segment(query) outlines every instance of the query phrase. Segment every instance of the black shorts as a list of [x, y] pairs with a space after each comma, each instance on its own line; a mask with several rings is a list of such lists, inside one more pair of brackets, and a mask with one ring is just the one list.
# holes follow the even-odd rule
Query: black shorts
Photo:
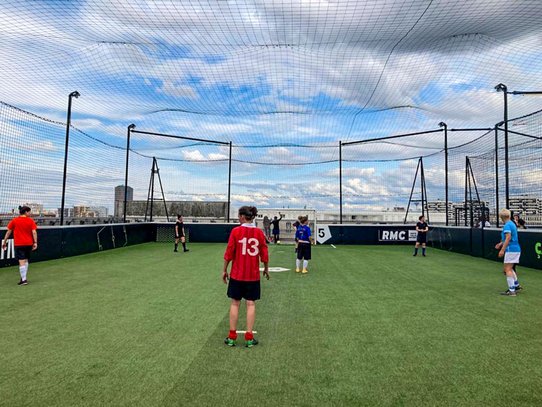
[[425, 244], [427, 242], [427, 238], [426, 233], [418, 233], [416, 241], [418, 243]]
[[300, 242], [299, 244], [298, 242], [297, 253], [297, 259], [301, 260], [302, 259], [307, 260], [311, 260], [311, 244], [309, 243]]
[[181, 239], [181, 238], [185, 237], [184, 234], [180, 234], [182, 235], [175, 235], [175, 239]]
[[275, 235], [280, 235], [280, 230], [278, 229], [273, 229], [272, 234]]
[[255, 301], [260, 299], [261, 292], [260, 285], [260, 281], [241, 281], [230, 278], [227, 291], [227, 297], [237, 300], [241, 300], [243, 298], [251, 301]]
[[30, 259], [30, 257], [32, 250], [32, 246], [15, 246], [15, 256], [17, 260], [26, 260]]

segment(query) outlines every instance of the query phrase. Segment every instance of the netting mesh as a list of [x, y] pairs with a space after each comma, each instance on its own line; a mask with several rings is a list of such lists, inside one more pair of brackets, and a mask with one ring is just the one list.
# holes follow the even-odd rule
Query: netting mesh
[[[232, 143], [232, 208], [248, 202], [268, 207], [313, 207], [322, 212], [338, 212], [338, 143], [433, 129], [442, 120], [452, 127], [491, 127], [502, 118], [502, 95], [492, 89], [501, 81], [512, 90], [540, 90], [542, 2], [535, 0], [480, 0], [461, 3], [453, 0], [327, 1], [277, 0], [223, 1], [55, 1], [32, 2], [7, 0], [0, 3], [0, 100], [4, 102], [0, 112], [2, 182], [0, 209], [4, 214], [23, 202], [33, 202], [53, 212], [60, 204], [67, 95], [77, 89], [82, 96], [74, 101], [65, 205], [91, 215], [118, 216], [118, 186], [123, 186], [126, 126], [134, 122], [140, 130]], [[344, 211], [383, 211], [407, 205], [418, 157], [424, 157], [428, 198], [440, 209], [444, 199], [442, 138], [441, 134], [345, 150]], [[147, 199], [152, 157], [156, 157], [167, 200], [222, 201], [226, 200], [228, 163], [222, 158], [229, 153], [219, 146], [150, 138], [134, 139], [129, 169], [134, 201]], [[458, 205], [464, 200], [465, 156], [469, 156], [481, 194], [488, 203], [496, 201], [491, 162], [494, 134], [450, 133], [450, 202]], [[537, 194], [537, 141], [533, 140], [510, 156], [510, 196]], [[509, 96], [510, 118], [540, 110], [541, 97]], [[510, 124], [510, 129], [532, 135], [541, 133], [537, 114]], [[510, 134], [510, 144], [527, 142], [528, 137]]]

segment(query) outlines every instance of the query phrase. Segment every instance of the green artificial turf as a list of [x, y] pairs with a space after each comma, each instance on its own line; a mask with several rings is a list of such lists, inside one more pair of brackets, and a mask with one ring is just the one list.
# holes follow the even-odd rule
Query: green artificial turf
[[[455, 406], [542, 405], [542, 271], [520, 268], [520, 279], [526, 290], [514, 298], [497, 295], [507, 287], [498, 263], [437, 250], [428, 250], [428, 257], [411, 257], [411, 247], [357, 246], [315, 247], [307, 276], [289, 272], [272, 273], [270, 281], [262, 281], [262, 300], [257, 303], [256, 331], [261, 344], [251, 349], [242, 347], [228, 348], [222, 342], [228, 331], [229, 304], [221, 278], [223, 244], [191, 244], [189, 253], [172, 253], [172, 245], [153, 243], [105, 252], [30, 265], [28, 286], [17, 286], [18, 270], [13, 267], [0, 270], [0, 406], [67, 406], [90, 405], [132, 406], [303, 406], [446, 405]], [[273, 246], [271, 250], [271, 266], [295, 267], [293, 246]], [[244, 306], [238, 329], [244, 329]]]

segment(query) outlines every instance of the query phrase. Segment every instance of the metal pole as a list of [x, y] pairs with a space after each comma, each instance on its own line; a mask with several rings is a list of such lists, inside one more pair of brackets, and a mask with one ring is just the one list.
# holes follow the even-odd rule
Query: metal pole
[[508, 98], [507, 100], [508, 93], [507, 86], [501, 83], [494, 88], [498, 91], [502, 91], [504, 95], [504, 129], [505, 135], [504, 139], [505, 161], [505, 202], [506, 208], [509, 208], [509, 156], [508, 123]]
[[411, 202], [414, 191], [415, 185], [420, 167], [421, 157], [418, 161], [418, 162], [414, 179], [410, 194], [406, 212], [404, 222], [406, 225], [409, 212]]
[[157, 162], [155, 157], [153, 157], [153, 162], [151, 178], [151, 193], [150, 212], [150, 222], [153, 222], [153, 215], [154, 197], [154, 179], [155, 169], [157, 165]]
[[230, 221], [231, 203], [231, 185], [232, 165], [232, 143], [230, 140], [229, 145], [229, 165], [228, 186], [228, 194], [227, 215], [227, 223], [231, 222]]
[[68, 104], [67, 119], [66, 127], [65, 148], [64, 162], [63, 173], [63, 182], [62, 189], [61, 202], [60, 225], [63, 225], [64, 221], [65, 201], [65, 197], [67, 174], [67, 166], [69, 143], [69, 134], [71, 122], [71, 117], [72, 97], [78, 98], [80, 96], [80, 92], [75, 91], [69, 94]]
[[425, 209], [427, 209], [427, 222], [429, 223], [430, 221], [429, 216], [429, 212], [428, 208], [426, 208], [427, 199], [427, 195], [425, 179], [423, 161], [423, 157], [420, 157], [420, 169], [421, 189], [422, 211], [422, 215], [425, 216]]
[[339, 224], [343, 224], [343, 203], [342, 182], [342, 143], [343, 142], [339, 141], [339, 192], [339, 196], [340, 200], [339, 205]]
[[128, 126], [127, 131], [127, 141], [125, 167], [125, 176], [124, 191], [123, 214], [123, 222], [126, 223], [127, 202], [128, 188], [128, 178], [129, 162], [130, 140], [131, 135], [131, 131], [136, 127], [135, 124], [132, 124]]
[[449, 195], [448, 162], [448, 145], [447, 124], [443, 122], [439, 122], [439, 126], [444, 128], [444, 142], [445, 164], [445, 205], [446, 226], [449, 226]]
[[496, 124], [494, 128], [495, 136], [495, 173], [496, 191], [495, 189], [496, 203], [495, 208], [496, 226], [500, 228], [499, 209], [499, 156], [498, 151], [499, 147], [498, 138], [498, 124]]
[[508, 128], [508, 100], [507, 95], [508, 97], [507, 91], [505, 86], [504, 93], [504, 125], [505, 137], [504, 142], [505, 146], [505, 190], [506, 204], [506, 208], [510, 208], [509, 201], [510, 203], [509, 174], [509, 140], [508, 135], [509, 137]]
[[467, 212], [468, 208], [467, 203], [467, 196], [468, 198], [467, 191], [467, 187], [469, 180], [469, 157], [465, 157], [465, 207], [464, 205], [465, 211], [465, 226], [467, 226]]

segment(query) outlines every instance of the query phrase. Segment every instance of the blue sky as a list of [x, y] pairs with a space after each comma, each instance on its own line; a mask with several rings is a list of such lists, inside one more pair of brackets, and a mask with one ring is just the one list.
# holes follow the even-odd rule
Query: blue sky
[[[533, 2], [475, 1], [470, 13], [453, 1], [436, 2], [425, 11], [426, 4], [412, 1], [410, 9], [388, 2], [347, 2], [310, 1], [272, 2], [252, 1], [204, 3], [193, 1], [171, 3], [114, 1], [34, 2], [5, 2], [0, 5], [0, 33], [4, 39], [0, 48], [0, 100], [58, 122], [65, 122], [67, 95], [75, 89], [83, 95], [73, 103], [73, 125], [93, 137], [123, 148], [128, 124], [133, 123], [141, 130], [234, 142], [233, 206], [248, 202], [270, 207], [305, 205], [336, 212], [338, 203], [337, 163], [310, 164], [338, 159], [337, 141], [349, 141], [433, 129], [443, 120], [451, 127], [491, 126], [502, 117], [502, 96], [492, 89], [500, 81], [512, 89], [531, 89], [540, 83], [538, 68], [542, 63], [539, 24], [542, 6]], [[162, 159], [162, 174], [170, 199], [225, 200], [226, 148], [138, 138], [132, 148]], [[4, 190], [2, 208], [16, 206], [15, 201], [45, 200], [48, 207], [58, 207], [58, 166], [63, 153], [63, 126], [25, 126], [26, 117], [4, 109], [0, 122], [3, 172], [18, 172], [24, 168], [6, 159], [19, 147], [5, 147], [15, 134], [21, 141], [19, 160], [26, 158], [40, 167], [44, 174], [39, 183], [18, 192]], [[75, 135], [70, 153], [68, 202], [111, 206], [112, 188], [124, 179], [123, 153]], [[350, 211], [386, 208], [404, 203], [404, 191], [409, 189], [416, 162], [348, 163], [349, 174], [345, 175], [346, 203]], [[438, 134], [412, 140], [414, 145], [427, 145], [427, 149], [384, 144], [365, 151], [345, 150], [345, 159], [406, 158], [431, 153], [443, 142]], [[146, 197], [150, 164], [141, 158], [132, 161], [130, 182], [139, 198]], [[511, 98], [511, 116], [540, 109], [541, 101], [535, 98]], [[430, 198], [441, 198], [443, 181], [441, 164], [435, 161]], [[500, 17], [506, 5], [508, 25], [501, 27], [487, 22]], [[480, 134], [454, 134], [451, 145], [461, 143]], [[524, 19], [523, 8], [530, 8], [531, 19]]]

